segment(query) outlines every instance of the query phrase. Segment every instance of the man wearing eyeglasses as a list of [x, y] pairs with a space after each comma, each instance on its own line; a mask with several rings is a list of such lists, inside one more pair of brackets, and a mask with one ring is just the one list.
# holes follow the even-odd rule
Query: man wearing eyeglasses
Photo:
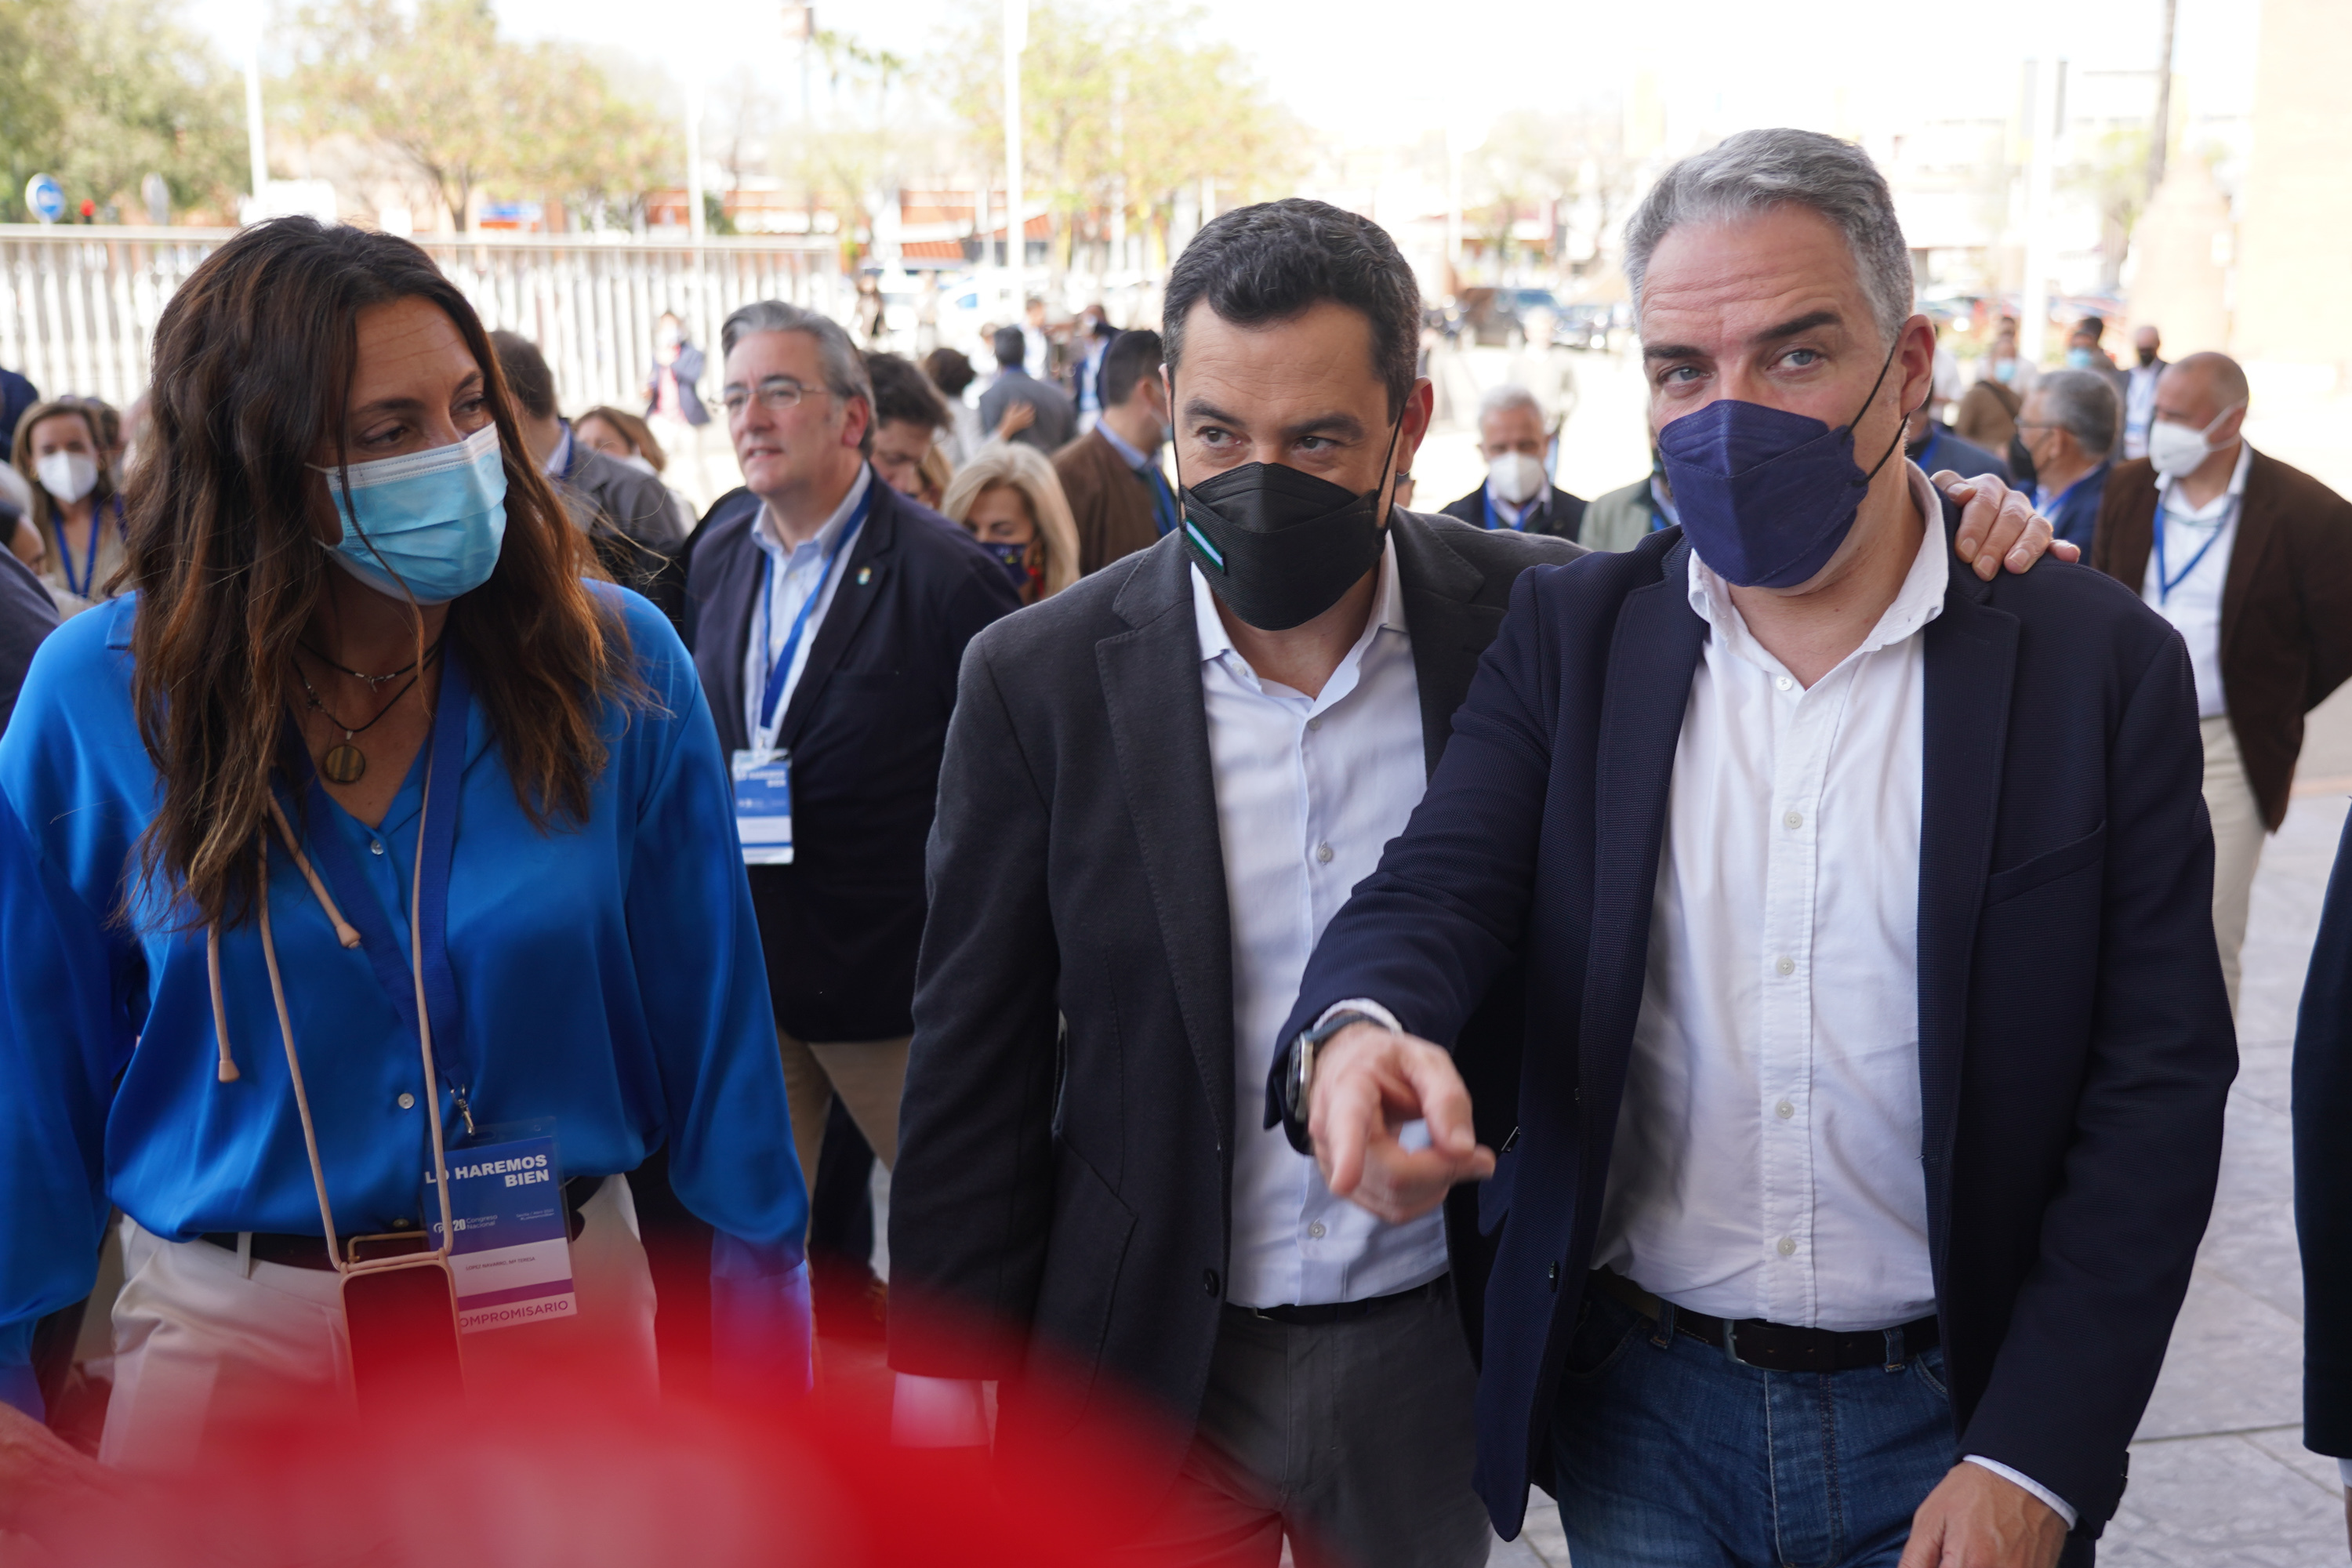
[[877, 422], [869, 373], [845, 331], [827, 319], [782, 302], [761, 301], [737, 310], [723, 324], [723, 406], [746, 491], [714, 510], [698, 533], [689, 566], [686, 633], [723, 744], [736, 761], [738, 821], [767, 963], [797, 1153], [812, 1185], [830, 1100], [837, 1094], [886, 1167], [894, 1163], [917, 952], [926, 910], [923, 868], [948, 720], [964, 646], [984, 626], [1018, 606], [1003, 570], [965, 534], [878, 479], [870, 461]]

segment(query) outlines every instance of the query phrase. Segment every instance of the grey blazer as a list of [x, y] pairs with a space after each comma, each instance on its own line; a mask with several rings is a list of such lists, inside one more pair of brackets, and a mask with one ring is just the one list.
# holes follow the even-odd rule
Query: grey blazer
[[[1171, 1476], [1201, 1407], [1223, 1295], [1236, 1100], [1229, 914], [1183, 537], [1173, 534], [977, 635], [962, 663], [929, 852], [929, 910], [919, 960], [890, 1217], [892, 1365], [920, 1375], [1005, 1379], [1001, 1432], [1015, 1445], [1045, 1417], [1023, 1381], [1044, 1363], [1086, 1390], [1098, 1383], [1148, 1398], [1169, 1422], [1159, 1456]], [[1433, 768], [1521, 570], [1583, 554], [1575, 542], [1399, 511], [1392, 521], [1429, 766]], [[1463, 1035], [1486, 1040], [1463, 1059], [1493, 1065], [1492, 1080], [1472, 1085], [1482, 1138], [1498, 1142], [1514, 1116], [1523, 984], [1501, 982]], [[1487, 1246], [1476, 1234], [1475, 1188], [1447, 1215], [1458, 1296], [1475, 1344]], [[1262, 1095], [1254, 1083], [1241, 1098], [1254, 1121]], [[1091, 1398], [1087, 1420], [1117, 1421]]]

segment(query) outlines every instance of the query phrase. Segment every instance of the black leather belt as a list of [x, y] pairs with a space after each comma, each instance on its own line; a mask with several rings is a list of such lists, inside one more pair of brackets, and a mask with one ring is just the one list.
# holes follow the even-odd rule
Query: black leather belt
[[[1845, 1331], [1784, 1325], [1759, 1319], [1727, 1320], [1674, 1306], [1671, 1310], [1674, 1331], [1731, 1352], [1741, 1363], [1765, 1370], [1807, 1373], [1832, 1373], [1874, 1366], [1893, 1367], [1940, 1343], [1938, 1321], [1932, 1314], [1893, 1329]], [[1607, 1269], [1596, 1269], [1591, 1277], [1594, 1286], [1655, 1325], [1666, 1316], [1666, 1304], [1629, 1279]]]
[[[251, 1233], [248, 1255], [253, 1261], [331, 1272], [335, 1268], [320, 1234]], [[594, 1196], [607, 1178], [582, 1176], [565, 1182], [562, 1188], [569, 1239], [577, 1240], [583, 1227], [579, 1210]], [[240, 1233], [201, 1233], [197, 1239], [234, 1253], [240, 1250]], [[416, 1232], [421, 1248], [424, 1232]]]
[[1361, 1319], [1402, 1302], [1429, 1300], [1443, 1289], [1447, 1277], [1441, 1275], [1438, 1279], [1406, 1290], [1373, 1298], [1343, 1302], [1283, 1305], [1260, 1309], [1226, 1301], [1227, 1311], [1295, 1326], [1318, 1326]]

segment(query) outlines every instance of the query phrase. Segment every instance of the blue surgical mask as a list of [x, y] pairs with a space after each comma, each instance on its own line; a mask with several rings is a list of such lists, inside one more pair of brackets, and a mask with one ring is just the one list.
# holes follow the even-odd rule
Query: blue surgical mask
[[[1868, 487], [1903, 441], [1905, 426], [1900, 420], [1887, 450], [1866, 474], [1854, 460], [1853, 422], [1833, 430], [1819, 419], [1760, 405], [1725, 397], [1666, 425], [1659, 432], [1658, 446], [1683, 531], [1705, 563], [1735, 586], [1791, 587], [1809, 581], [1823, 568], [1849, 533]], [[1894, 357], [1892, 349], [1862, 409], [1873, 403]]]
[[1030, 546], [1026, 543], [994, 542], [982, 542], [982, 547], [996, 559], [1006, 571], [1017, 593], [1025, 590], [1032, 582], [1027, 558]]
[[2093, 352], [2086, 347], [2077, 346], [2069, 349], [2065, 356], [2065, 363], [2069, 369], [2088, 370], [2094, 368], [2095, 361]]
[[453, 600], [488, 582], [496, 567], [505, 531], [506, 479], [496, 426], [492, 423], [457, 444], [349, 466], [346, 470], [322, 469], [342, 522], [342, 539], [329, 548], [336, 563], [363, 584], [394, 599], [433, 605]]

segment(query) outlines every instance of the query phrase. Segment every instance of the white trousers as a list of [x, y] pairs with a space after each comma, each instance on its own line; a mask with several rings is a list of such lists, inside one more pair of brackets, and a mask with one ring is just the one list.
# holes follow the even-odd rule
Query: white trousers
[[2204, 753], [2202, 790], [2210, 820], [2215, 849], [2212, 915], [2220, 956], [2233, 1016], [2241, 990], [2242, 952], [2248, 926], [2251, 891], [2267, 831], [2258, 803], [2244, 773], [2241, 753], [2227, 715], [2200, 720]]
[[[151, 1472], [184, 1468], [197, 1457], [208, 1428], [291, 1413], [348, 1416], [354, 1408], [349, 1347], [337, 1273], [265, 1262], [241, 1263], [236, 1253], [203, 1240], [177, 1243], [157, 1237], [127, 1216], [121, 1223], [126, 1280], [113, 1308], [115, 1378], [99, 1456], [109, 1466]], [[652, 1402], [659, 1393], [654, 1331], [655, 1295], [626, 1178], [615, 1174], [581, 1209], [583, 1229], [570, 1249], [579, 1314], [571, 1319], [465, 1335], [461, 1342], [468, 1395], [482, 1400], [550, 1375], [579, 1375], [584, 1367], [621, 1402]]]

